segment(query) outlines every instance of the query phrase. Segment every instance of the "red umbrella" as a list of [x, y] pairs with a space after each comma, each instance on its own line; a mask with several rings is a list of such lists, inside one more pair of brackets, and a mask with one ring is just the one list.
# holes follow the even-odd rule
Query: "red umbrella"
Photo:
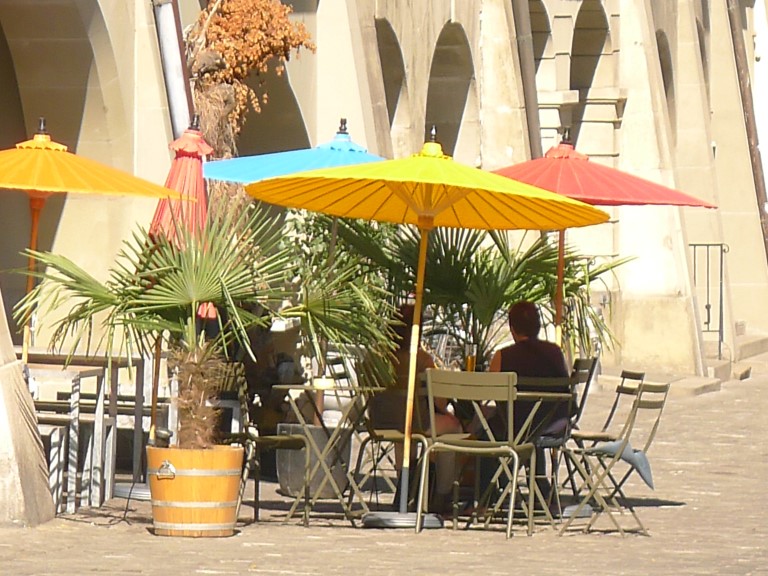
[[189, 229], [192, 234], [197, 233], [204, 228], [208, 210], [208, 203], [205, 182], [203, 176], [202, 163], [203, 157], [212, 153], [213, 149], [203, 138], [198, 125], [199, 120], [195, 117], [191, 126], [168, 147], [176, 153], [164, 186], [178, 191], [191, 200], [160, 199], [149, 229], [150, 236], [155, 239], [162, 235], [170, 242], [176, 243], [181, 240], [176, 237], [177, 223]]
[[[202, 233], [208, 216], [208, 200], [202, 165], [203, 158], [213, 152], [213, 148], [204, 140], [199, 129], [199, 116], [195, 115], [189, 128], [168, 146], [176, 153], [164, 186], [182, 193], [184, 199], [160, 199], [149, 229], [149, 236], [156, 241], [162, 236], [179, 247], [182, 239], [178, 237], [177, 230], [185, 228], [192, 234]], [[161, 341], [158, 337], [156, 348], [153, 380], [150, 437], [154, 439], [157, 400], [159, 383], [159, 367]], [[209, 303], [203, 303], [198, 310], [198, 316], [205, 319], [212, 319], [216, 317], [215, 308]]]
[[[612, 206], [629, 205], [666, 205], [716, 208], [715, 205], [673, 189], [613, 168], [590, 162], [588, 156], [577, 152], [567, 138], [559, 144], [549, 149], [543, 157], [496, 170], [495, 173], [594, 205]], [[560, 231], [557, 286], [555, 298], [556, 326], [562, 324], [562, 311], [564, 264], [564, 231]]]
[[638, 177], [625, 172], [589, 161], [589, 157], [576, 151], [571, 143], [564, 141], [549, 149], [543, 157], [496, 170], [498, 174], [573, 198], [592, 205], [614, 206], [625, 205], [660, 205], [693, 206], [715, 208], [712, 204], [668, 187]]

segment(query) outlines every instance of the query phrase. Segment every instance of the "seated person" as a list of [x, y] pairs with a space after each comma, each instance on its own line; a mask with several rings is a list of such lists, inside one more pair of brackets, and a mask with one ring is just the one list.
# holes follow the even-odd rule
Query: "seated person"
[[[377, 428], [404, 429], [406, 394], [407, 389], [410, 355], [411, 331], [414, 309], [413, 305], [402, 305], [399, 310], [402, 323], [397, 325], [395, 329], [397, 348], [395, 352], [395, 365], [396, 385], [393, 390], [376, 396], [371, 403], [372, 423]], [[420, 393], [423, 388], [422, 382], [426, 369], [435, 367], [434, 358], [420, 346], [417, 352], [416, 378], [417, 382], [412, 429], [414, 433], [430, 434], [429, 425], [429, 411], [424, 401], [425, 395]], [[435, 507], [441, 508], [449, 502], [453, 479], [455, 456], [450, 453], [440, 453], [436, 460], [436, 468]], [[456, 416], [448, 411], [448, 402], [444, 399], [435, 399], [436, 434], [463, 433], [462, 425]], [[396, 466], [398, 473], [402, 467], [403, 451], [403, 444], [395, 444]], [[413, 472], [416, 463], [412, 463], [410, 467]]]
[[[547, 341], [539, 340], [538, 336], [541, 329], [541, 321], [537, 306], [531, 302], [521, 301], [512, 306], [508, 315], [509, 324], [514, 343], [495, 352], [490, 364], [490, 371], [503, 372], [515, 372], [520, 377], [567, 377], [569, 373], [564, 354], [558, 345]], [[545, 412], [540, 409], [535, 416], [533, 425], [534, 429], [544, 416], [550, 420], [547, 433], [556, 434], [563, 431], [554, 429], [558, 423], [564, 427], [568, 416], [566, 403], [562, 403], [555, 407], [554, 414]], [[506, 406], [499, 406], [494, 415], [489, 418], [489, 424], [496, 438], [506, 438]], [[517, 401], [515, 405], [513, 429], [516, 435], [524, 424], [535, 403], [530, 401]], [[537, 449], [536, 475], [541, 477], [537, 481], [544, 497], [548, 498], [550, 487], [546, 477], [546, 462], [541, 449]], [[489, 461], [481, 464], [481, 487], [485, 487], [489, 484], [495, 470], [495, 465]]]

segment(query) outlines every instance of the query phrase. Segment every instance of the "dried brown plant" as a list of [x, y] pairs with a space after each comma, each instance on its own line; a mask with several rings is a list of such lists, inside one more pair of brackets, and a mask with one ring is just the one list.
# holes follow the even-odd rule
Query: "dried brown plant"
[[269, 96], [260, 86], [260, 97], [249, 83], [253, 78], [265, 75], [272, 66], [280, 75], [292, 52], [305, 48], [314, 52], [315, 48], [304, 25], [290, 21], [291, 7], [276, 0], [210, 0], [186, 36], [188, 66], [193, 83], [197, 109], [203, 120], [203, 135], [216, 151], [217, 157], [228, 157], [236, 154], [235, 142], [250, 106], [258, 113]]

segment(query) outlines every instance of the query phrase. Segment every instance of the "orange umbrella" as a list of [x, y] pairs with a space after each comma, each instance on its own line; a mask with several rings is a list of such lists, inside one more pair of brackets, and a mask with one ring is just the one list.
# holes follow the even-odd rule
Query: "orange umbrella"
[[[133, 195], [158, 198], [171, 197], [181, 197], [177, 192], [92, 160], [67, 152], [67, 146], [52, 141], [46, 130], [44, 118], [40, 118], [39, 128], [33, 139], [19, 143], [12, 149], [0, 151], [0, 189], [12, 189], [25, 191], [30, 196], [31, 228], [29, 250], [36, 250], [40, 213], [47, 198], [53, 193], [64, 193]], [[28, 347], [29, 327], [25, 326], [23, 358], [26, 362], [26, 351]], [[27, 293], [34, 286], [34, 277], [30, 275], [27, 281]], [[34, 271], [34, 258], [30, 257], [28, 262], [29, 270]]]
[[[37, 246], [37, 235], [40, 212], [47, 198], [55, 193], [110, 194], [120, 195], [124, 194], [158, 198], [179, 197], [177, 192], [92, 160], [68, 152], [65, 145], [52, 141], [45, 128], [45, 119], [41, 118], [38, 130], [33, 139], [16, 144], [16, 148], [0, 151], [0, 188], [22, 190], [29, 195], [32, 221], [29, 248], [35, 250]], [[27, 286], [29, 292], [34, 281], [30, 275]], [[35, 263], [30, 258], [30, 270]]]
[[[164, 198], [159, 201], [149, 229], [149, 235], [156, 242], [161, 236], [178, 247], [184, 240], [177, 235], [180, 229], [185, 228], [192, 234], [200, 234], [204, 228], [208, 214], [208, 200], [202, 165], [203, 158], [213, 152], [213, 148], [204, 140], [199, 128], [199, 115], [195, 114], [191, 126], [179, 137], [168, 146], [175, 154], [165, 184], [167, 188], [174, 189], [185, 196], [181, 199]], [[161, 339], [157, 338], [153, 376], [150, 434], [150, 438], [154, 439], [158, 393], [161, 346]], [[198, 316], [207, 319], [215, 319], [216, 311], [211, 303], [202, 303], [198, 310]]]

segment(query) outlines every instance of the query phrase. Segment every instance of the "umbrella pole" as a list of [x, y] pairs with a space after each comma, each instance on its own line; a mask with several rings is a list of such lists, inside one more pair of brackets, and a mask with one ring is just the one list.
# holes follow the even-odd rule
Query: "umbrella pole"
[[558, 248], [557, 273], [555, 295], [555, 317], [556, 343], [561, 346], [562, 340], [562, 328], [563, 318], [564, 296], [564, 261], [565, 239], [565, 230], [560, 230], [558, 236]]
[[[416, 526], [416, 513], [407, 513], [407, 506], [409, 491], [411, 440], [414, 402], [417, 372], [417, 360], [420, 338], [420, 326], [426, 261], [430, 227], [420, 227], [421, 234], [420, 239], [415, 292], [415, 300], [409, 354], [409, 366], [404, 431], [404, 439], [403, 460], [400, 473], [400, 487], [399, 508], [398, 512], [373, 512], [366, 514], [363, 518], [364, 527], [387, 528], [412, 528]], [[433, 514], [423, 514], [422, 519], [424, 528], [442, 528], [442, 519]]]
[[[29, 202], [31, 217], [31, 226], [29, 248], [32, 252], [37, 250], [39, 223], [40, 213], [45, 202], [45, 198], [35, 197], [30, 197]], [[30, 345], [31, 345], [31, 324], [33, 312], [31, 312], [23, 328], [22, 353], [21, 360], [23, 364], [27, 364]], [[34, 287], [35, 279], [32, 274], [35, 270], [35, 258], [30, 254], [28, 257], [28, 274], [26, 282], [26, 294], [30, 293]]]
[[415, 294], [415, 301], [410, 343], [408, 380], [404, 430], [404, 438], [403, 461], [401, 471], [401, 484], [399, 510], [401, 514], [407, 512], [407, 504], [409, 489], [409, 476], [412, 426], [417, 370], [417, 358], [420, 341], [420, 326], [423, 296], [423, 290], [429, 233], [429, 229], [422, 229], [420, 239]]

